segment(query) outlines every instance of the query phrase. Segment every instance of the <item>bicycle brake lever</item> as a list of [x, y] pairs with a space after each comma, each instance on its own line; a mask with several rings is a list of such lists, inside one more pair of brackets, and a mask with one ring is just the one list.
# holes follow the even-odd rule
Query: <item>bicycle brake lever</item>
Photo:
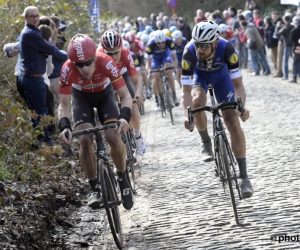
[[241, 98], [239, 98], [241, 97], [237, 98], [237, 103], [239, 112], [240, 112], [242, 117], [244, 117], [244, 110]]
[[[189, 106], [187, 107], [188, 113], [189, 124], [190, 128], [192, 127], [193, 119], [192, 110], [191, 112], [191, 107]], [[192, 130], [194, 129], [190, 129], [190, 132], [194, 131]]]

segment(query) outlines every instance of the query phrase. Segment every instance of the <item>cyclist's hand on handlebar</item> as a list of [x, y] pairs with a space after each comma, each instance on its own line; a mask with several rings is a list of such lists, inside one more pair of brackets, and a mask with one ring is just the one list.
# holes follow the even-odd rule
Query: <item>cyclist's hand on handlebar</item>
[[193, 131], [194, 127], [194, 125], [193, 123], [191, 127], [190, 128], [189, 119], [187, 118], [185, 118], [184, 122], [184, 126], [187, 130], [192, 131]]
[[248, 120], [250, 116], [250, 113], [248, 109], [246, 108], [244, 108], [244, 116], [241, 116], [241, 114], [237, 109], [236, 111], [240, 117], [243, 122], [244, 122]]
[[144, 101], [144, 99], [142, 95], [137, 95], [135, 96], [136, 102], [137, 105], [141, 105]]
[[[72, 134], [71, 130], [66, 128], [66, 129], [63, 130], [59, 136], [59, 140], [64, 144], [66, 145], [70, 145], [72, 140]], [[68, 135], [66, 138], [66, 133], [68, 130]]]
[[129, 130], [130, 126], [129, 125], [125, 119], [122, 118], [118, 120], [120, 123], [119, 127], [115, 128], [118, 130], [118, 133], [122, 133], [121, 132], [125, 133]]

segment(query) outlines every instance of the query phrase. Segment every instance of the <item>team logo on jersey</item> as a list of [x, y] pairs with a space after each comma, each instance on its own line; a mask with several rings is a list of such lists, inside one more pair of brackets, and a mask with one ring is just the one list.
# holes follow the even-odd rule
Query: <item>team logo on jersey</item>
[[181, 63], [182, 69], [183, 69], [187, 71], [191, 70], [190, 69], [191, 62], [187, 61], [183, 59]]
[[234, 55], [233, 53], [229, 59], [230, 64], [232, 64], [232, 65], [237, 63], [239, 59], [238, 60], [238, 56], [235, 52]]
[[134, 62], [135, 66], [138, 66], [139, 64], [138, 58], [137, 60], [136, 58]]
[[175, 46], [176, 45], [172, 42], [170, 46], [172, 50]]
[[146, 49], [147, 54], [148, 53], [152, 52], [151, 51], [151, 50], [148, 46]]

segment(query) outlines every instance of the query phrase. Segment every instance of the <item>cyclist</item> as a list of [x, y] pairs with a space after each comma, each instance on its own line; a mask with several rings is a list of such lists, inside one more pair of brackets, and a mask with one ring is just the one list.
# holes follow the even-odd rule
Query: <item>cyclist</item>
[[149, 99], [150, 99], [150, 90], [148, 84], [147, 77], [147, 73], [145, 69], [145, 58], [144, 60], [145, 48], [143, 42], [140, 40], [136, 39], [136, 36], [131, 32], [127, 32], [125, 35], [124, 40], [128, 41], [130, 45], [130, 51], [132, 51], [136, 56], [139, 62], [139, 65], [141, 69], [140, 71], [142, 78], [144, 84], [146, 84], [146, 98]]
[[[149, 41], [146, 48], [147, 68], [148, 72], [150, 72], [150, 69], [160, 69], [162, 64], [164, 68], [172, 67], [175, 63], [175, 68], [177, 68], [177, 62], [176, 55], [175, 46], [171, 38], [165, 36], [164, 32], [160, 30], [156, 30], [154, 36]], [[153, 86], [155, 91], [155, 88], [159, 95], [161, 103], [160, 104], [160, 109], [165, 111], [165, 108], [162, 89], [161, 76], [160, 72], [155, 72], [152, 74], [153, 82]], [[168, 83], [172, 91], [173, 95], [173, 99], [175, 106], [179, 106], [179, 102], [176, 96], [174, 80], [172, 70], [165, 71], [168, 78]], [[156, 101], [157, 105], [159, 105], [157, 99]]]
[[137, 153], [142, 156], [143, 156], [146, 151], [146, 146], [143, 139], [142, 135], [140, 131], [140, 115], [138, 105], [141, 105], [143, 101], [142, 92], [142, 88], [140, 80], [135, 67], [134, 61], [131, 55], [129, 50], [128, 50], [122, 46], [122, 39], [120, 35], [116, 31], [112, 30], [107, 30], [102, 36], [100, 40], [100, 46], [97, 51], [97, 53], [105, 53], [111, 57], [117, 65], [120, 73], [125, 81], [132, 98], [137, 99], [136, 104], [133, 104], [132, 109], [130, 122], [135, 132], [135, 138], [137, 149]]
[[130, 53], [134, 61], [135, 67], [138, 73], [140, 70], [140, 68], [139, 63], [135, 55], [131, 50], [130, 52], [130, 45], [126, 40], [122, 39], [122, 46], [126, 48]]
[[[197, 23], [192, 32], [192, 39], [185, 48], [182, 61], [182, 104], [187, 115], [186, 106], [192, 106], [195, 108], [207, 105], [206, 102], [207, 85], [211, 83], [214, 87], [217, 103], [234, 101], [235, 97], [241, 97], [244, 106], [246, 102], [246, 94], [242, 79], [242, 74], [239, 68], [239, 63], [238, 56], [231, 44], [220, 36], [220, 31], [218, 26], [214, 21], [205, 21]], [[253, 192], [252, 186], [247, 174], [246, 159], [246, 146], [244, 134], [240, 125], [237, 112], [231, 109], [223, 110], [224, 120], [230, 134], [233, 152], [237, 160], [240, 172], [241, 182], [241, 190], [243, 198], [252, 196]], [[203, 160], [207, 162], [214, 159], [211, 140], [207, 130], [207, 118], [205, 112], [200, 112], [195, 115], [195, 123], [201, 138], [202, 143], [201, 147]], [[245, 116], [240, 118], [244, 123], [249, 117], [249, 112], [245, 107]], [[190, 129], [187, 117], [184, 122], [186, 129]]]
[[182, 68], [181, 65], [182, 57], [184, 49], [187, 43], [187, 42], [186, 38], [184, 38], [181, 31], [177, 30], [175, 30], [172, 34], [173, 40], [175, 44], [176, 55], [178, 63], [177, 73], [177, 77], [180, 87], [182, 86], [181, 83]]
[[[96, 106], [101, 124], [106, 124], [120, 120], [120, 125], [118, 129], [105, 130], [105, 137], [110, 146], [110, 154], [118, 171], [118, 179], [121, 191], [121, 196], [124, 202], [123, 205], [125, 209], [131, 209], [133, 205], [133, 195], [125, 172], [126, 166], [126, 148], [120, 137], [120, 131], [126, 132], [129, 128], [129, 124], [132, 104], [132, 99], [128, 91], [124, 80], [117, 69], [117, 66], [111, 58], [103, 53], [96, 53], [96, 46], [93, 40], [86, 35], [80, 34], [76, 34], [70, 41], [67, 51], [69, 59], [64, 64], [61, 70], [60, 80], [59, 97], [60, 104], [58, 108], [59, 126], [61, 133], [59, 137], [63, 143], [68, 145], [71, 143], [72, 135], [67, 139], [65, 135], [66, 131], [71, 131], [70, 114], [70, 103], [72, 94], [72, 105], [74, 124], [76, 130], [88, 129], [93, 127], [94, 109]], [[79, 159], [82, 166], [89, 181], [91, 191], [88, 197], [88, 206], [95, 208], [101, 204], [101, 199], [97, 183], [94, 148], [91, 135], [82, 135], [80, 138], [80, 144]], [[122, 108], [120, 114], [115, 100], [114, 89], [122, 98]]]

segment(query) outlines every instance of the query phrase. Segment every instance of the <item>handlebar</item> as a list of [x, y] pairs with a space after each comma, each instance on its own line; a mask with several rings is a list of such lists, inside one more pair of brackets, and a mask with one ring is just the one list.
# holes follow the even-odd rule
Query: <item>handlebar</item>
[[172, 69], [173, 71], [174, 67], [173, 65], [172, 67], [164, 68], [166, 69], [163, 68], [150, 70], [150, 73], [161, 72], [163, 72], [167, 70], [171, 70]]
[[[242, 117], [244, 117], [244, 110], [241, 98], [239, 98], [241, 97], [237, 98], [237, 102], [227, 102], [221, 103], [215, 106], [205, 106], [193, 109], [189, 106], [187, 108], [188, 114], [188, 118], [190, 127], [192, 127], [193, 119], [193, 114], [196, 113], [203, 111], [215, 112], [219, 110], [231, 109], [235, 109], [238, 108], [238, 110], [241, 114]], [[191, 132], [193, 131], [191, 130], [190, 130]]]

